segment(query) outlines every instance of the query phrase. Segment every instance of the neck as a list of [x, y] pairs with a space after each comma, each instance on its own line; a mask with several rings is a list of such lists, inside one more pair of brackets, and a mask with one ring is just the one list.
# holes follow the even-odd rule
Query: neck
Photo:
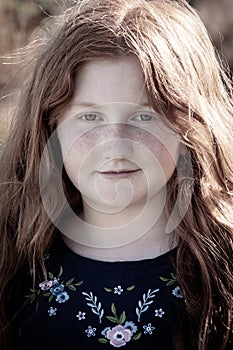
[[[141, 206], [135, 206], [113, 214], [105, 213], [94, 210], [84, 202], [84, 209], [80, 216], [83, 221], [89, 225], [88, 230], [84, 233], [83, 228], [79, 227], [76, 220], [72, 228], [72, 232], [81, 232], [88, 237], [91, 244], [81, 244], [79, 240], [65, 234], [63, 236], [64, 242], [71, 250], [80, 255], [97, 260], [108, 261], [120, 261], [139, 260], [153, 258], [165, 253], [173, 248], [177, 245], [177, 239], [173, 233], [169, 234], [165, 233], [165, 228], [167, 223], [167, 219], [164, 209], [162, 212], [160, 207], [150, 205], [147, 209], [147, 214], [141, 214]], [[71, 231], [72, 220], [68, 219], [65, 228], [62, 232]], [[146, 227], [146, 223], [149, 222], [151, 217], [155, 218], [157, 214], [157, 219], [153, 220], [153, 224]], [[134, 221], [135, 225], [129, 227], [127, 224]], [[123, 237], [121, 234], [122, 226], [124, 228]], [[114, 240], [115, 244], [108, 244]]]

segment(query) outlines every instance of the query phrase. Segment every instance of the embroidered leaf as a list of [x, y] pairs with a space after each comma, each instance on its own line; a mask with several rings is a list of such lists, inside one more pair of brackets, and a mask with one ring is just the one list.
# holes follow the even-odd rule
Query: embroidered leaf
[[114, 323], [118, 323], [118, 321], [117, 317], [107, 316], [105, 317], [110, 321]]
[[138, 304], [141, 309], [142, 306], [142, 302], [139, 300]]
[[141, 311], [141, 313], [142, 313], [148, 310], [149, 306], [145, 306]]
[[146, 300], [146, 296], [144, 292], [143, 297], [143, 302], [147, 301]]
[[73, 291], [77, 291], [76, 290], [75, 286], [71, 285], [66, 286], [71, 290]]
[[92, 307], [92, 312], [95, 314], [99, 315], [99, 313], [93, 308]]
[[50, 279], [54, 279], [54, 277], [52, 273], [50, 272], [49, 271], [48, 275]]
[[69, 279], [66, 283], [66, 285], [72, 284], [72, 283], [74, 280], [74, 278]]
[[88, 293], [84, 292], [81, 293], [87, 297], [85, 298], [87, 301], [91, 301], [91, 303], [87, 303], [87, 305], [91, 307], [93, 313], [98, 315], [99, 317], [99, 321], [100, 323], [103, 321], [101, 320], [104, 313], [104, 311], [99, 309], [101, 309], [101, 303], [99, 302], [97, 307], [97, 298], [96, 296], [94, 297], [92, 292], [90, 292], [90, 296]]
[[123, 311], [119, 318], [118, 322], [120, 323], [118, 324], [121, 324], [125, 322], [126, 318], [126, 316], [125, 311]]
[[163, 277], [159, 276], [161, 277], [159, 277], [161, 281], [166, 282], [170, 279]]
[[51, 302], [52, 301], [54, 296], [53, 297], [52, 293], [48, 300], [48, 302]]
[[103, 338], [99, 338], [98, 341], [102, 343], [107, 343], [109, 341], [107, 339]]
[[173, 285], [173, 284], [177, 282], [175, 280], [171, 280], [167, 282], [166, 285], [167, 286]]
[[83, 284], [84, 281], [80, 281], [74, 284], [76, 286], [81, 286], [79, 285]]
[[37, 293], [38, 296], [40, 294], [40, 290], [38, 290]]
[[135, 287], [135, 285], [133, 285], [126, 288], [128, 289], [126, 290], [130, 291], [134, 289]]
[[133, 340], [137, 340], [141, 337], [142, 333], [141, 332], [136, 334], [132, 337]]
[[136, 313], [138, 317], [139, 315], [139, 310], [137, 306], [136, 308]]
[[95, 305], [91, 303], [87, 303], [87, 305], [91, 307], [95, 307]]
[[176, 275], [174, 273], [170, 273], [171, 277], [176, 280]]
[[52, 294], [49, 292], [47, 293], [42, 294], [46, 297], [48, 297]]
[[61, 267], [60, 265], [60, 270], [58, 276], [56, 277], [60, 277], [62, 275], [63, 271], [62, 265]]
[[104, 287], [105, 291], [110, 292], [112, 292], [112, 289]]
[[35, 299], [35, 295], [33, 294], [32, 293], [30, 303], [34, 303], [33, 302]]
[[144, 305], [148, 305], [154, 302], [153, 301], [152, 299], [151, 301], [149, 301], [145, 303], [144, 304]]
[[111, 310], [114, 315], [115, 317], [116, 315], [116, 308], [114, 303], [112, 303], [111, 308]]
[[36, 293], [37, 291], [37, 290], [30, 288], [30, 290], [32, 293]]

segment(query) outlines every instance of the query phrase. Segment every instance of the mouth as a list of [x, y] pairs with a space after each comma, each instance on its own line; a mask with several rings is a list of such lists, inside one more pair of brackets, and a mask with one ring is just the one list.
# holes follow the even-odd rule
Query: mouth
[[110, 171], [112, 170], [102, 172], [98, 172], [98, 174], [102, 175], [104, 177], [109, 179], [113, 179], [126, 178], [131, 176], [140, 171], [140, 169], [131, 170], [123, 169], [124, 170]]

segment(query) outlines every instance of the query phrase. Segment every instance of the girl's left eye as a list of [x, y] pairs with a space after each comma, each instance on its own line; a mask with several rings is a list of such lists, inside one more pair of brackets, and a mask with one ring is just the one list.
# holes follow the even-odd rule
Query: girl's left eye
[[86, 114], [84, 116], [83, 114], [80, 118], [83, 120], [88, 121], [95, 121], [99, 119], [97, 115], [95, 114]]
[[153, 119], [153, 116], [149, 114], [143, 113], [141, 114], [140, 114], [133, 118], [134, 120], [145, 121], [145, 122], [150, 121]]

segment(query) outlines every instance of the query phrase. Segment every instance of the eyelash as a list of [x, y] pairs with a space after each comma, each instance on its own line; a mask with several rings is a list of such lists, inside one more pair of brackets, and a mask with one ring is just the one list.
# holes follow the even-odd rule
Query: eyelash
[[[138, 120], [144, 122], [148, 122], [152, 120], [153, 118], [153, 116], [149, 114], [143, 113], [142, 113], [138, 115], [137, 116], [132, 118], [132, 120]], [[100, 119], [102, 117], [100, 117], [96, 114], [89, 113], [91, 114], [86, 114], [81, 116], [80, 119], [86, 121], [94, 122], [98, 120], [97, 118], [96, 120], [96, 117]], [[145, 118], [145, 116], [150, 118], [149, 120], [147, 119], [148, 120], [136, 119], [141, 117], [144, 116]], [[87, 117], [91, 117], [89, 116], [95, 117], [95, 119], [87, 119]]]

